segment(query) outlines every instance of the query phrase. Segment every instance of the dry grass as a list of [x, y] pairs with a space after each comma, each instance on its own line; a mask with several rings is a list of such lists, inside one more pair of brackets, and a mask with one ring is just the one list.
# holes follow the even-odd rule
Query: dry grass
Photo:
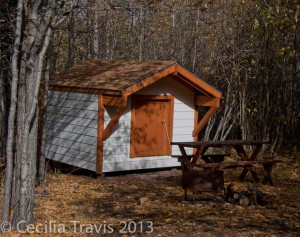
[[[300, 155], [296, 158], [286, 157], [279, 157], [285, 162], [276, 166], [274, 170], [275, 187], [258, 185], [259, 189], [270, 196], [271, 204], [266, 206], [256, 206], [242, 207], [225, 203], [212, 199], [210, 194], [205, 194], [205, 199], [198, 199], [195, 204], [183, 202], [183, 192], [180, 186], [180, 171], [166, 171], [162, 172], [105, 177], [99, 181], [91, 177], [61, 174], [49, 176], [44, 185], [37, 188], [36, 193], [36, 207], [35, 211], [36, 223], [44, 225], [51, 221], [57, 225], [62, 224], [66, 227], [65, 236], [105, 236], [103, 229], [97, 235], [95, 229], [93, 234], [80, 234], [77, 224], [77, 233], [74, 233], [74, 221], [78, 221], [78, 224], [93, 224], [105, 226], [109, 224], [113, 225], [113, 234], [107, 234], [107, 236], [129, 236], [129, 234], [119, 234], [122, 227], [121, 221], [138, 223], [143, 222], [144, 230], [139, 228], [132, 236], [267, 236], [297, 236], [300, 231], [300, 204], [299, 200], [300, 184], [299, 173]], [[226, 184], [238, 180], [238, 176], [241, 170], [227, 170], [225, 174]], [[146, 234], [147, 221], [153, 222], [154, 230], [152, 234]], [[143, 205], [139, 205], [140, 197], [146, 197], [150, 200]], [[6, 233], [6, 236], [17, 236], [16, 232]], [[38, 236], [50, 236], [48, 233]], [[51, 236], [62, 236], [57, 233]], [[83, 230], [90, 232], [85, 226]]]

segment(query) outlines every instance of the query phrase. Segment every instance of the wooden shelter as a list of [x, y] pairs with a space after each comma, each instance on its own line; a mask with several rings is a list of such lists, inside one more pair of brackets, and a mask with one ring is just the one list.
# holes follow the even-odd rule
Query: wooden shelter
[[[218, 108], [220, 103], [221, 93], [176, 62], [170, 61], [148, 61], [144, 62], [132, 61], [118, 61], [90, 60], [60, 73], [55, 75], [50, 81], [46, 114], [45, 127], [46, 134], [45, 157], [51, 159], [79, 167], [95, 171], [99, 174], [106, 172], [141, 169], [171, 167], [180, 165], [177, 159], [171, 158], [171, 155], [181, 154], [178, 148], [169, 144], [173, 141], [185, 141], [196, 140], [199, 133]], [[204, 118], [198, 119], [198, 106], [206, 106], [210, 107]], [[190, 153], [194, 152], [191, 148]]]

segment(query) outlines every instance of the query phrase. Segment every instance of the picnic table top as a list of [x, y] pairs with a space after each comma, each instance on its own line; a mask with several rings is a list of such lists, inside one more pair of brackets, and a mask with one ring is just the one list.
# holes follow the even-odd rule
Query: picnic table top
[[268, 141], [264, 141], [246, 140], [225, 140], [221, 141], [208, 141], [202, 142], [204, 141], [185, 142], [173, 142], [169, 143], [172, 145], [176, 145], [186, 147], [195, 147], [193, 148], [200, 147], [215, 147], [232, 146], [251, 145], [255, 145], [270, 144], [270, 142]]

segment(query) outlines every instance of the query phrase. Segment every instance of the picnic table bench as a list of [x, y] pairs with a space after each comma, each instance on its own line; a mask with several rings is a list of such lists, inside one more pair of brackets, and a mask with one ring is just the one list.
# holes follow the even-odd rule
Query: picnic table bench
[[[264, 141], [236, 140], [227, 140], [223, 141], [194, 142], [172, 142], [171, 145], [178, 145], [182, 155], [175, 155], [172, 157], [177, 157], [179, 162], [182, 164], [183, 172], [188, 172], [192, 170], [196, 167], [204, 169], [219, 170], [227, 168], [231, 168], [242, 167], [244, 168], [239, 178], [242, 182], [249, 171], [250, 172], [255, 182], [259, 182], [258, 174], [256, 170], [253, 169], [253, 165], [262, 165], [264, 170], [263, 177], [263, 183], [272, 185], [274, 184], [271, 176], [273, 165], [282, 161], [273, 159], [267, 160], [257, 160], [257, 157], [261, 149], [264, 144], [268, 144], [271, 142]], [[231, 147], [236, 150], [238, 155], [241, 159], [241, 161], [233, 162], [223, 162], [225, 156], [230, 156], [230, 154], [213, 154], [207, 155], [205, 153], [209, 147], [219, 147], [217, 148]], [[247, 154], [244, 148], [244, 145], [249, 145], [255, 147], [251, 155]], [[196, 148], [197, 152], [193, 155], [187, 155], [185, 148]], [[199, 159], [203, 159], [206, 163], [199, 164]]]

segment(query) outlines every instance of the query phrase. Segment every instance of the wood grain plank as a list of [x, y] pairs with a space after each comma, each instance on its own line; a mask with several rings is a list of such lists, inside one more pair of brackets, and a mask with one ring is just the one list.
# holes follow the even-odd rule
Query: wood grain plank
[[103, 96], [104, 95], [100, 94], [98, 96], [98, 120], [97, 139], [97, 148], [96, 167], [96, 172], [98, 175], [102, 175], [103, 173], [103, 145], [104, 147], [103, 140], [104, 122], [104, 113]]

